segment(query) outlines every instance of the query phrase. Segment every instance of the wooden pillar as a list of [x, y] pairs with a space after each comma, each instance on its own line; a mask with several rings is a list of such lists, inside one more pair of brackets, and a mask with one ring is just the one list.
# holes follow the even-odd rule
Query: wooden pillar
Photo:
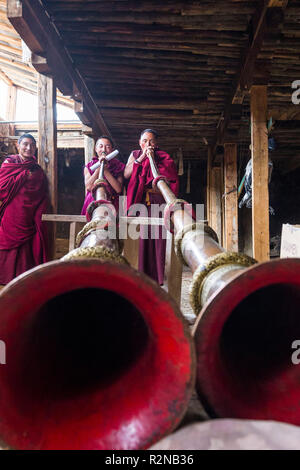
[[94, 149], [95, 147], [95, 142], [94, 138], [87, 135], [84, 135], [84, 151], [85, 161], [85, 165], [87, 165], [87, 163], [91, 161], [95, 153]]
[[[56, 88], [52, 78], [39, 74], [38, 77], [38, 162], [45, 172], [48, 180], [50, 201], [51, 207], [49, 212], [57, 213], [57, 139], [56, 99]], [[49, 247], [52, 259], [55, 259], [56, 247], [55, 241], [56, 239], [56, 223], [48, 225]]]
[[212, 151], [211, 147], [208, 147], [207, 162], [207, 181], [206, 202], [206, 218], [208, 222], [208, 225], [211, 226], [211, 176], [212, 156]]
[[237, 192], [237, 144], [231, 143], [224, 143], [224, 195], [225, 201], [224, 205], [225, 211], [224, 217], [225, 229], [225, 240], [224, 246], [226, 250], [237, 252], [238, 250], [238, 215]]
[[168, 288], [168, 292], [171, 296], [177, 303], [180, 308], [181, 300], [182, 276], [182, 271], [183, 269], [182, 264], [175, 252], [174, 245], [174, 237], [171, 233], [167, 232], [166, 250], [165, 269], [165, 275]]
[[[6, 116], [6, 117], [8, 121], [15, 121], [16, 113], [16, 108], [17, 92], [17, 88], [16, 86], [12, 84], [8, 89]], [[15, 134], [15, 127], [13, 123], [9, 125], [9, 135], [14, 136]]]
[[38, 76], [38, 161], [44, 170], [47, 176], [49, 184], [49, 189], [51, 206], [53, 213], [57, 213], [57, 133], [56, 110], [56, 88], [53, 79], [40, 74]]
[[6, 116], [8, 121], [12, 121], [15, 120], [16, 110], [17, 86], [16, 88], [16, 86], [12, 84], [12, 85], [8, 87], [7, 105]]
[[212, 167], [211, 170], [211, 176], [210, 181], [211, 185], [210, 198], [210, 203], [211, 207], [210, 212], [210, 225], [216, 233], [218, 237], [220, 245], [222, 242], [222, 214], [221, 201], [222, 197], [221, 188], [221, 167]]
[[222, 233], [221, 244], [223, 248], [225, 245], [225, 197], [223, 197], [224, 193], [225, 193], [224, 176], [224, 158], [222, 158], [220, 170], [221, 170], [221, 196], [222, 194], [221, 201], [221, 209], [222, 223], [221, 221], [222, 229]]
[[207, 216], [208, 224], [217, 234], [219, 239], [219, 243], [222, 244], [222, 208], [221, 206], [222, 202], [221, 193], [222, 195], [221, 174], [221, 167], [212, 167], [212, 152], [210, 148], [208, 149], [207, 170]]
[[250, 100], [251, 110], [251, 142], [252, 164], [252, 227], [253, 255], [256, 260], [261, 262], [269, 259], [269, 203], [268, 180], [268, 147], [267, 122], [267, 85], [254, 85], [251, 89], [251, 96]]

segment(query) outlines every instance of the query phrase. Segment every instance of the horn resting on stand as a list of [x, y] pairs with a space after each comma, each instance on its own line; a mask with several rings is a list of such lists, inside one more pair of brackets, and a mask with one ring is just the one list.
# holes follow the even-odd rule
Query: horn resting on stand
[[[153, 186], [160, 191], [167, 204], [165, 211], [166, 228], [174, 231], [176, 252], [182, 262], [191, 268], [193, 277], [190, 294], [191, 305], [198, 316], [193, 329], [197, 360], [197, 373], [196, 386], [200, 399], [211, 416], [239, 418], [276, 420], [300, 425], [300, 368], [292, 360], [294, 340], [300, 340], [300, 259], [283, 259], [260, 263], [243, 254], [227, 252], [218, 244], [217, 236], [211, 228], [194, 220], [191, 211], [184, 210], [188, 202], [176, 199], [164, 177], [159, 174], [152, 153], [148, 151], [148, 155], [154, 179]], [[168, 221], [170, 217], [172, 227]]]

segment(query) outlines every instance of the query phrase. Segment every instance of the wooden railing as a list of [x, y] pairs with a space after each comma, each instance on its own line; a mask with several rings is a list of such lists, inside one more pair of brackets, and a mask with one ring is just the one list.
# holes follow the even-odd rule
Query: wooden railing
[[[182, 265], [175, 254], [174, 247], [174, 236], [167, 232], [166, 254], [165, 275], [165, 279], [167, 291], [180, 306], [181, 296], [182, 272]], [[75, 248], [75, 242], [77, 234], [82, 228], [86, 222], [86, 217], [81, 215], [48, 214], [44, 214], [42, 218], [45, 221], [56, 223], [64, 222], [70, 224], [69, 235], [69, 251]], [[124, 249], [123, 254], [133, 268], [138, 269], [139, 244], [139, 239], [133, 239], [128, 237], [124, 239]], [[137, 226], [144, 225], [164, 225], [163, 218], [133, 217], [120, 217], [119, 223], [125, 223], [129, 225], [133, 224]]]

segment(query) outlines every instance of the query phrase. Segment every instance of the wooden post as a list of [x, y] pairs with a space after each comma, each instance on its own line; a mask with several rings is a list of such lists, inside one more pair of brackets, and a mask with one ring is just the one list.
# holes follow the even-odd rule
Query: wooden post
[[[57, 137], [56, 102], [56, 88], [52, 78], [39, 74], [38, 77], [38, 162], [45, 172], [48, 180], [49, 188], [49, 193], [51, 208], [51, 212], [57, 213]], [[56, 247], [55, 248], [56, 234], [56, 224], [53, 224], [49, 230], [49, 248], [53, 258], [55, 257]]]
[[206, 202], [206, 218], [208, 222], [208, 225], [211, 226], [211, 175], [212, 155], [212, 151], [211, 147], [208, 147], [207, 160], [207, 181]]
[[221, 169], [222, 168], [218, 167], [211, 168], [210, 182], [211, 186], [210, 195], [210, 221], [209, 225], [216, 233], [221, 244], [222, 240], [222, 221], [221, 194], [222, 196], [221, 189]]
[[[2, 109], [1, 108], [0, 127], [0, 137], [8, 138], [10, 136], [15, 136], [15, 129], [13, 124], [1, 124], [2, 119], [3, 120], [11, 121], [15, 120], [16, 104], [17, 87], [13, 83], [5, 74], [5, 73], [0, 70], [0, 79], [3, 79], [8, 86], [8, 90], [6, 110]], [[12, 141], [8, 140], [8, 153], [16, 153], [16, 148]], [[5, 115], [2, 115], [2, 112], [5, 112]]]
[[[17, 92], [17, 88], [16, 86], [12, 84], [8, 89], [7, 103], [6, 116], [8, 121], [15, 121], [16, 113], [16, 108]], [[14, 137], [15, 133], [15, 127], [13, 123], [9, 124], [9, 135]]]
[[221, 173], [221, 196], [222, 194], [221, 201], [221, 210], [222, 224], [221, 222], [222, 228], [222, 233], [221, 244], [224, 248], [225, 244], [225, 197], [223, 197], [224, 193], [225, 193], [224, 176], [224, 158], [222, 158], [221, 165], [221, 169], [220, 167]]
[[90, 162], [95, 153], [94, 150], [95, 146], [95, 142], [94, 138], [87, 135], [84, 135], [84, 150], [85, 160], [85, 164], [86, 166], [88, 162]]
[[124, 241], [124, 247], [123, 254], [129, 263], [134, 269], [138, 269], [139, 248], [139, 238], [135, 239], [133, 239], [128, 236]]
[[221, 183], [221, 167], [212, 167], [212, 151], [211, 147], [208, 148], [207, 169], [207, 212], [206, 216], [208, 221], [208, 225], [217, 233], [219, 239], [220, 245], [222, 242], [222, 216]]
[[171, 233], [167, 232], [166, 249], [165, 275], [167, 283], [168, 292], [171, 296], [177, 303], [180, 308], [181, 298], [182, 274], [182, 264], [175, 252], [174, 245], [174, 237]]
[[224, 143], [224, 172], [225, 186], [224, 190], [225, 204], [225, 250], [238, 252], [238, 215], [237, 192], [237, 145], [233, 143]]
[[256, 260], [261, 262], [269, 259], [269, 203], [268, 180], [268, 139], [266, 123], [267, 121], [267, 85], [254, 85], [251, 89], [250, 106], [251, 104], [251, 142], [252, 164], [252, 227], [253, 255]]
[[40, 74], [38, 76], [38, 162], [44, 170], [47, 176], [49, 183], [49, 189], [52, 212], [57, 213], [57, 133], [56, 110], [56, 88], [53, 79]]
[[17, 86], [16, 88], [16, 86], [12, 84], [12, 85], [8, 87], [7, 105], [6, 116], [8, 121], [12, 121], [15, 120], [16, 110]]

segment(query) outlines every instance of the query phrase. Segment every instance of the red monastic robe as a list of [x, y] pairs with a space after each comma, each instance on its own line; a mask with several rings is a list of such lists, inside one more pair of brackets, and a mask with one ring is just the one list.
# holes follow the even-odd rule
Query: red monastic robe
[[[109, 170], [113, 177], [117, 179], [121, 175], [123, 175], [125, 164], [119, 161], [118, 159], [114, 158], [107, 163], [107, 169]], [[109, 192], [108, 196], [117, 211], [118, 211], [118, 206], [119, 196], [109, 183], [108, 184], [107, 188]], [[90, 203], [94, 201], [93, 195], [89, 190], [87, 192], [84, 203], [82, 208], [81, 215], [86, 215], [87, 209]], [[100, 160], [95, 155], [92, 160], [85, 166], [88, 170], [91, 175], [97, 170], [91, 171], [91, 167]]]
[[23, 161], [19, 155], [11, 155], [5, 160], [9, 163], [3, 163], [0, 169], [0, 285], [6, 284], [15, 277], [33, 267], [47, 261], [47, 239], [45, 226], [41, 219], [43, 213], [47, 212], [48, 202], [48, 188], [46, 176], [34, 158]]
[[[164, 281], [165, 255], [166, 245], [166, 230], [161, 226], [154, 229], [150, 226], [145, 230], [149, 233], [147, 239], [140, 238], [139, 245], [139, 270], [145, 273], [162, 285]], [[133, 204], [140, 203], [146, 204], [149, 217], [151, 214], [151, 204], [164, 204], [164, 199], [160, 194], [151, 192], [153, 178], [149, 160], [147, 157], [141, 164], [134, 163], [133, 170], [127, 189], [127, 203], [128, 215], [130, 215], [130, 208]], [[174, 161], [166, 152], [156, 149], [154, 157], [160, 174], [166, 177], [170, 188], [177, 197], [179, 190], [179, 180]], [[141, 155], [142, 150], [136, 150], [132, 152], [135, 160]]]

